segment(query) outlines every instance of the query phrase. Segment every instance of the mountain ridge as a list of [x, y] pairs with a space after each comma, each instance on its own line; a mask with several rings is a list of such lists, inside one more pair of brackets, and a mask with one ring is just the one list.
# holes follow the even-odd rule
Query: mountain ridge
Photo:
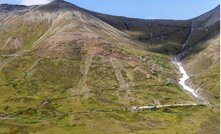
[[[64, 0], [53, 0], [53, 1], [47, 4], [44, 5], [51, 5], [51, 4], [55, 5], [53, 4], [57, 5], [61, 4], [68, 5], [72, 5], [72, 7], [75, 7], [80, 8], [87, 11], [95, 13], [97, 13], [99, 12], [97, 12], [88, 10], [80, 7], [72, 3], [68, 2]], [[115, 17], [121, 17], [130, 19], [145, 20], [175, 20], [175, 21], [179, 19], [148, 19], [138, 18], [134, 18], [123, 16], [118, 16], [102, 13], [100, 13], [98, 14], [107, 15]], [[8, 6], [13, 9], [13, 7], [32, 7], [30, 6], [15, 4], [10, 4], [2, 3], [1, 5], [0, 3], [0, 7], [3, 8], [6, 6]], [[211, 12], [212, 11], [215, 9], [216, 9], [220, 8], [220, 5], [217, 6], [210, 10], [205, 13], [205, 14]], [[187, 19], [184, 20], [192, 20], [200, 16], [201, 16], [201, 15], [191, 18]], [[40, 6], [38, 5], [33, 5], [36, 6]], [[21, 8], [20, 10], [22, 10]], [[203, 13], [202, 16], [203, 14], [204, 15]]]
[[[0, 101], [0, 133], [36, 133], [40, 134], [51, 133], [65, 134], [76, 133], [89, 133], [94, 134], [105, 133], [109, 134], [120, 133], [157, 133], [161, 134], [182, 133], [219, 133], [219, 81], [218, 72], [219, 36], [217, 24], [212, 24], [211, 28], [202, 29], [198, 27], [192, 31], [192, 22], [186, 21], [156, 20], [143, 20], [109, 16], [91, 12], [63, 1], [56, 1], [48, 4], [30, 7], [17, 7], [4, 6], [4, 10], [0, 7], [0, 94], [2, 94]], [[194, 89], [198, 89], [200, 95], [207, 99], [212, 104], [213, 108], [202, 105], [201, 101], [184, 91], [178, 83], [180, 75], [179, 70], [171, 62], [171, 58], [181, 52], [185, 52], [186, 57], [182, 60], [183, 65], [191, 78], [186, 84]], [[211, 17], [201, 17], [199, 26], [206, 24]], [[143, 106], [148, 106], [154, 109], [135, 110]], [[182, 50], [185, 43], [186, 47]]]

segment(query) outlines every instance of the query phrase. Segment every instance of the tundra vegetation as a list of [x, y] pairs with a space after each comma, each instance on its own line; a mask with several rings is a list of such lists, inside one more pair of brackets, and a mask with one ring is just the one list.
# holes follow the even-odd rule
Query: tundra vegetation
[[[0, 126], [0, 134], [48, 134], [52, 133], [63, 134], [82, 134], [86, 133], [97, 134], [111, 134], [115, 133], [128, 134], [169, 134], [173, 133], [186, 134], [219, 133], [219, 51], [219, 7], [203, 15], [193, 19], [184, 21], [160, 20], [147, 20], [126, 18], [101, 14], [86, 10], [61, 0], [56, 0], [48, 4], [30, 7], [15, 5], [0, 4]], [[171, 59], [183, 50], [182, 58], [185, 68], [191, 77], [187, 84], [195, 89], [199, 89], [199, 93], [211, 103], [212, 107], [201, 105], [200, 101], [182, 90], [178, 83], [180, 75], [178, 69], [171, 63]], [[141, 110], [132, 110], [132, 106], [187, 104], [196, 103], [196, 106], [166, 107]], [[185, 49], [182, 50], [183, 43], [187, 43]]]

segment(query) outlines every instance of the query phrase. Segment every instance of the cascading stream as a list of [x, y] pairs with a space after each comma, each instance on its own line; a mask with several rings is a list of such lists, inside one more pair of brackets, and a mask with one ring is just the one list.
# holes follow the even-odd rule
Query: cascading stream
[[177, 64], [179, 68], [179, 70], [182, 75], [182, 77], [180, 79], [179, 83], [183, 88], [184, 89], [192, 94], [194, 97], [199, 98], [199, 96], [195, 91], [195, 90], [186, 85], [186, 81], [190, 78], [189, 77], [183, 67], [181, 62], [177, 62]]
[[180, 58], [181, 60], [185, 54], [184, 51], [184, 50], [187, 44], [192, 32], [194, 31], [194, 27], [192, 23], [192, 25], [191, 30], [188, 37], [186, 41], [182, 46], [181, 51], [173, 61], [178, 67], [179, 68], [179, 72], [183, 75], [182, 76], [181, 78], [180, 76], [179, 83], [185, 91], [189, 92], [190, 93], [195, 97], [201, 101], [205, 104], [210, 105], [206, 99], [205, 99], [196, 92], [197, 91], [187, 85], [186, 83], [189, 78], [188, 74], [187, 73], [182, 65]]
[[182, 63], [176, 59], [173, 61], [177, 66], [178, 66], [180, 74], [182, 75], [180, 78], [178, 83], [182, 86], [182, 88], [193, 96], [198, 99], [202, 102], [207, 105], [210, 105], [208, 101], [199, 94], [196, 92], [197, 91], [187, 85], [186, 83], [189, 78], [190, 78], [182, 65]]

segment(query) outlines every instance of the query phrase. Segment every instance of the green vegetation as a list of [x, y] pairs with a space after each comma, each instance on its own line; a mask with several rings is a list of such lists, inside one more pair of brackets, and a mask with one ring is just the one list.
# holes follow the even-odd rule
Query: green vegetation
[[[98, 14], [97, 18], [93, 17], [94, 13], [90, 14], [77, 8], [78, 12], [65, 10], [54, 12], [54, 7], [61, 7], [56, 4], [62, 2], [62, 8], [66, 3], [63, 1], [57, 1], [51, 5], [43, 6], [37, 13], [33, 8], [33, 11], [23, 14], [22, 12], [12, 17], [9, 15], [7, 21], [3, 19], [0, 26], [0, 49], [0, 134], [85, 134], [89, 133], [94, 134], [113, 134], [117, 133], [124, 134], [168, 134], [179, 133], [177, 134], [219, 133], [219, 115], [217, 109], [212, 109], [204, 105], [157, 108], [142, 110], [132, 110], [132, 106], [159, 105], [170, 104], [191, 103], [198, 102], [195, 98], [188, 95], [178, 86], [177, 82], [179, 74], [174, 66], [170, 61], [171, 56], [176, 55], [190, 31], [190, 21], [168, 21], [164, 20], [148, 21], [140, 20], [138, 24], [132, 22], [127, 30], [121, 17], [107, 17]], [[219, 78], [218, 74], [219, 72], [217, 59], [213, 59], [214, 55], [210, 55], [197, 62], [189, 71], [197, 75], [192, 78], [193, 83], [201, 84], [204, 92], [209, 98], [210, 102], [218, 107], [219, 94], [218, 88]], [[185, 59], [186, 64], [195, 61], [194, 57], [201, 52], [214, 49], [207, 49], [209, 45], [206, 43], [187, 52], [191, 55]], [[100, 20], [98, 18], [110, 23], [116, 27], [116, 29]], [[136, 19], [127, 19], [131, 22], [139, 21]], [[68, 8], [74, 8], [69, 3]], [[49, 7], [49, 12], [45, 11]], [[213, 51], [209, 54], [214, 54]]]
[[199, 86], [202, 90], [202, 92], [201, 93], [205, 95], [212, 104], [218, 109], [219, 109], [220, 97], [219, 93], [220, 91], [220, 75], [219, 50], [220, 50], [219, 46], [220, 38], [218, 34], [211, 39], [207, 41], [202, 42], [198, 44], [190, 50], [188, 52], [190, 55], [185, 59], [185, 63], [187, 63], [187, 67], [190, 66], [194, 66], [188, 70], [193, 74], [192, 80], [193, 84], [195, 84]]
[[[146, 134], [153, 133], [169, 133], [195, 133], [200, 130], [202, 126], [201, 122], [211, 122], [214, 117], [211, 111], [207, 108], [203, 106], [196, 107], [169, 108], [147, 110], [133, 113], [128, 111], [124, 111], [120, 110], [116, 111], [96, 111], [84, 112], [79, 110], [79, 112], [67, 114], [59, 118], [52, 117], [48, 118], [37, 118], [39, 117], [32, 118], [28, 118], [20, 115], [15, 119], [6, 120], [3, 122], [1, 122], [1, 133], [7, 133], [9, 132], [14, 133], [18, 132], [23, 133], [28, 133], [28, 132], [40, 134], [53, 133], [72, 133], [76, 134], [81, 133], [92, 133], [97, 134], [105, 132], [106, 133], [120, 133], [124, 134], [129, 133], [133, 134], [134, 133]], [[216, 133], [218, 132], [214, 130], [210, 131], [205, 130], [204, 132], [209, 132]], [[16, 121], [18, 123], [12, 123]], [[185, 112], [182, 111], [185, 110]], [[198, 130], [195, 129], [198, 128]]]

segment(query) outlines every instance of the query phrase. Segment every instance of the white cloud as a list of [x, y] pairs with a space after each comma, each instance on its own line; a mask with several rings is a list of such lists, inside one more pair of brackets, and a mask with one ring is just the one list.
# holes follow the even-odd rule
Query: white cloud
[[25, 5], [35, 5], [46, 4], [52, 1], [53, 0], [21, 0], [20, 4]]

